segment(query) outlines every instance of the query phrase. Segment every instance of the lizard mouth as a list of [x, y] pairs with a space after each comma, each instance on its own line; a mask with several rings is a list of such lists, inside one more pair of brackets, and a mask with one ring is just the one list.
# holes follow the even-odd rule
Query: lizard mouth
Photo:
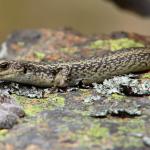
[[14, 72], [15, 71], [11, 71], [7, 72], [9, 71], [0, 72], [0, 79], [5, 78], [3, 79], [10, 77], [15, 77], [16, 75], [16, 78], [19, 74], [23, 74], [24, 73], [24, 69], [19, 69], [21, 70], [18, 70]]
[[6, 73], [4, 74], [0, 74], [0, 77], [11, 75], [17, 74], [15, 73]]

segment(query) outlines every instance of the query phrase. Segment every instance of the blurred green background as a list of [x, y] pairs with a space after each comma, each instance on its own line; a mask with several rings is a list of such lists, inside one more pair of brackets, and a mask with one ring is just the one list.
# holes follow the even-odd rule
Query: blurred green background
[[150, 19], [141, 17], [126, 11], [122, 11], [111, 3], [107, 2], [104, 0], [0, 0], [0, 41], [3, 41], [9, 33], [19, 29], [36, 28], [52, 28], [54, 29], [60, 27], [71, 27], [85, 34], [104, 33], [109, 33], [113, 31], [123, 30], [124, 31], [135, 32], [143, 34], [150, 35], [150, 29], [149, 31], [150, 23]]

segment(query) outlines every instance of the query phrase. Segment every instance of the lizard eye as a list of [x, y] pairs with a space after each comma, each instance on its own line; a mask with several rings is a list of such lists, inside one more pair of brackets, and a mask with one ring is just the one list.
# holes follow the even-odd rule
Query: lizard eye
[[9, 67], [9, 63], [8, 62], [4, 62], [0, 64], [0, 69], [7, 69]]

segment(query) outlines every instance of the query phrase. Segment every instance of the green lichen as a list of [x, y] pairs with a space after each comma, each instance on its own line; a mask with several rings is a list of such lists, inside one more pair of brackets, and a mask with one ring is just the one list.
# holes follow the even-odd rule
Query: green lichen
[[25, 113], [30, 116], [34, 115], [42, 110], [41, 106], [39, 105], [34, 105], [36, 106], [30, 105], [26, 105], [25, 108]]
[[46, 98], [44, 99], [31, 99], [23, 96], [13, 95], [17, 101], [18, 103], [22, 105], [26, 114], [32, 116], [41, 111], [45, 109], [43, 108], [46, 108], [47, 102], [48, 102]]
[[59, 96], [56, 94], [52, 94], [48, 96], [50, 97], [48, 98], [50, 101], [52, 106], [59, 107], [64, 107], [65, 105], [65, 98], [61, 96]]
[[76, 47], [64, 47], [60, 48], [60, 51], [64, 52], [62, 53], [73, 54], [78, 51], [78, 48]]
[[127, 141], [127, 136], [124, 140], [126, 142], [122, 142], [125, 149], [126, 148], [134, 148], [132, 149], [138, 148], [143, 146], [143, 143], [141, 139], [139, 138], [135, 138], [137, 137], [130, 136], [130, 138], [129, 136]]
[[142, 43], [135, 41], [131, 39], [125, 38], [121, 38], [123, 39], [111, 40], [110, 39], [111, 50], [113, 51], [118, 50], [123, 48], [138, 47], [144, 47], [144, 45]]
[[86, 134], [88, 135], [86, 136], [97, 138], [102, 138], [103, 137], [104, 138], [109, 136], [109, 132], [108, 128], [102, 127], [98, 124], [93, 125], [91, 128], [90, 127]]
[[23, 106], [26, 114], [30, 116], [32, 116], [38, 113], [39, 112], [40, 112], [47, 109], [51, 110], [56, 108], [57, 107], [64, 107], [65, 103], [65, 98], [56, 94], [50, 94], [48, 98], [37, 99], [33, 99], [22, 96], [12, 95], [16, 98], [17, 102]]
[[[81, 147], [88, 148], [92, 148], [92, 145], [99, 145], [99, 147], [101, 143], [105, 138], [105, 141], [108, 137], [109, 139], [109, 129], [108, 129], [104, 127], [100, 126], [99, 122], [98, 124], [94, 124], [90, 126], [92, 127], [87, 128], [87, 127], [81, 130], [81, 129], [76, 131], [75, 133], [73, 132], [69, 133], [69, 137], [70, 135], [69, 139], [73, 141], [78, 143], [80, 146]], [[68, 132], [67, 133], [68, 135]]]
[[123, 125], [118, 127], [118, 129], [119, 133], [124, 134], [131, 133], [129, 134], [134, 133], [143, 133], [145, 128], [145, 125], [143, 120], [141, 119], [133, 119], [127, 122], [128, 123], [123, 123]]
[[45, 57], [45, 53], [37, 51], [34, 52], [35, 57], [39, 59], [40, 60], [41, 60]]
[[[133, 148], [131, 149], [142, 147], [143, 145], [143, 143], [141, 139], [141, 138], [137, 137], [135, 136], [141, 134], [141, 135], [145, 133], [146, 128], [144, 122], [145, 121], [141, 118], [124, 119], [116, 118], [118, 119], [113, 119], [113, 123], [117, 124], [118, 128], [117, 126], [118, 131], [117, 131], [110, 136], [107, 140], [111, 140], [110, 141], [115, 144], [113, 145], [117, 147], [128, 148]], [[112, 123], [112, 119], [110, 122], [111, 123]], [[107, 123], [109, 124], [109, 122]]]
[[144, 73], [141, 78], [144, 79], [142, 78], [150, 79], [150, 72], [146, 73]]
[[[90, 129], [84, 127], [84, 128], [78, 130], [73, 132], [68, 129], [67, 129], [62, 133], [63, 137], [69, 139], [67, 140], [72, 141], [75, 143], [79, 143], [77, 144], [81, 147], [88, 148], [93, 148], [93, 145], [97, 145], [100, 149], [106, 148], [107, 147], [103, 145], [107, 143], [108, 145], [111, 144], [110, 146], [115, 147], [129, 148], [133, 147], [133, 149], [138, 147], [142, 147], [143, 145], [141, 139], [133, 136], [127, 135], [131, 133], [127, 133], [121, 134], [117, 132], [112, 134], [110, 132], [109, 134], [109, 129], [108, 127], [104, 127], [100, 126], [98, 122], [94, 122], [89, 128]], [[110, 148], [109, 146], [108, 150]]]
[[102, 127], [98, 124], [95, 124], [93, 125], [89, 128], [88, 128], [81, 130], [77, 131], [77, 133], [73, 136], [75, 136], [74, 139], [81, 141], [82, 141], [84, 142], [85, 136], [87, 140], [88, 137], [89, 140], [92, 139], [90, 140], [94, 139], [98, 139], [105, 138], [109, 137], [109, 132], [108, 128]]
[[110, 44], [109, 40], [98, 40], [93, 42], [92, 42], [89, 47], [93, 49], [95, 49], [104, 48], [102, 49], [108, 48], [109, 50]]
[[125, 99], [127, 97], [122, 95], [115, 93], [111, 95], [112, 96], [108, 98], [111, 100], [116, 100], [121, 101]]
[[0, 130], [0, 140], [1, 140], [5, 139], [8, 135], [8, 130], [7, 129], [4, 129]]
[[131, 148], [134, 149], [139, 148], [143, 146], [143, 144], [140, 138], [138, 138], [133, 136], [121, 135], [118, 134], [111, 136], [109, 140], [114, 143], [114, 146], [117, 147], [121, 147], [125, 149], [127, 148]]
[[109, 49], [113, 51], [114, 51], [125, 48], [136, 47], [144, 47], [144, 44], [143, 44], [132, 39], [124, 38], [120, 38], [122, 39], [118, 39], [104, 40], [98, 40], [94, 42], [91, 43], [89, 47], [93, 49], [98, 49], [102, 48], [103, 49]]

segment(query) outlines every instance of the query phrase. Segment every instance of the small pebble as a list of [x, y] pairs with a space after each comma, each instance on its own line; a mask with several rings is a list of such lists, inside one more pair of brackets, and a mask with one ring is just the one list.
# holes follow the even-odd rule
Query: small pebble
[[13, 113], [10, 113], [7, 111], [0, 109], [0, 129], [9, 129], [13, 127], [15, 123], [16, 124], [18, 121], [19, 117]]

